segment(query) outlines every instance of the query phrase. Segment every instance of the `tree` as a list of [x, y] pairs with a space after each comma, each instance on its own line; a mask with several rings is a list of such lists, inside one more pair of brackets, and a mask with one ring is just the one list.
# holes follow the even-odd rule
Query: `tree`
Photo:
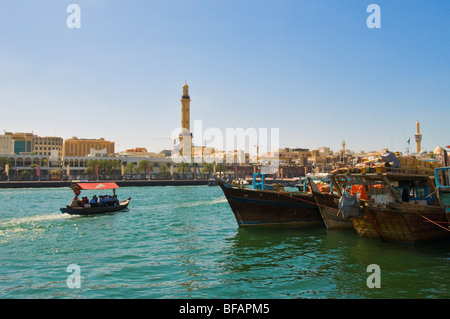
[[28, 179], [29, 175], [30, 177], [30, 172], [27, 170], [25, 170], [20, 173], [20, 174], [22, 178], [23, 179]]
[[137, 163], [131, 162], [127, 164], [125, 168], [125, 172], [128, 173], [133, 174], [133, 172], [137, 165], [135, 164]]
[[207, 163], [203, 165], [202, 172], [204, 173], [208, 173], [208, 178], [212, 177], [211, 176], [211, 174], [214, 170], [214, 165], [211, 163]]
[[169, 169], [167, 165], [164, 164], [160, 166], [158, 172], [159, 170], [159, 172], [162, 176], [164, 178], [168, 175], [169, 171]]
[[226, 166], [222, 163], [220, 163], [216, 165], [216, 171], [220, 173], [220, 177], [222, 177], [222, 173], [226, 171]]
[[85, 168], [84, 173], [89, 174], [95, 174], [95, 166], [98, 165], [98, 160], [89, 160], [86, 164], [86, 170]]
[[186, 176], [185, 176], [190, 170], [189, 166], [184, 162], [182, 162], [177, 165], [177, 172], [182, 174], [184, 179], [186, 179]]
[[1, 168], [5, 168], [5, 165], [8, 164], [9, 164], [9, 159], [6, 157], [0, 157], [0, 166]]
[[149, 172], [153, 170], [153, 167], [151, 163], [147, 160], [141, 160], [139, 163], [138, 168], [137, 166], [137, 171], [142, 174], [146, 174], [148, 168]]

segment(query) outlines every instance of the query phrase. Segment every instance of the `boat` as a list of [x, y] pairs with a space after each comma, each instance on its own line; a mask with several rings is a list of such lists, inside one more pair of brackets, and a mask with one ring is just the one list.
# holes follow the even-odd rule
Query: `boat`
[[[355, 195], [345, 189], [349, 186], [349, 182], [344, 174], [344, 177], [334, 174], [330, 174], [329, 179], [329, 184], [327, 188], [319, 188], [311, 178], [306, 179], [309, 185], [327, 229], [332, 230], [355, 230], [350, 218], [361, 215], [359, 207], [355, 205], [357, 199]], [[355, 185], [359, 184], [357, 181]]]
[[433, 178], [425, 174], [386, 173], [370, 174], [365, 173], [361, 174], [346, 174], [346, 178], [362, 185], [358, 203], [362, 215], [350, 218], [354, 228], [361, 237], [379, 238], [384, 240], [410, 243], [423, 242], [443, 238], [450, 236], [450, 231], [448, 227], [448, 218], [446, 210], [442, 204], [437, 192], [436, 185]]
[[311, 193], [297, 191], [293, 192], [285, 191], [283, 185], [275, 184], [270, 185], [273, 190], [268, 190], [265, 184], [265, 179], [264, 174], [258, 173], [254, 173], [252, 187], [250, 188], [243, 183], [236, 182], [230, 183], [216, 177], [216, 181], [221, 188], [232, 210], [239, 227], [258, 225], [279, 225], [302, 226], [324, 226], [323, 220]]
[[132, 198], [130, 197], [123, 201], [114, 200], [106, 203], [102, 203], [90, 204], [91, 203], [82, 204], [78, 197], [82, 190], [100, 190], [113, 189], [113, 198], [115, 198], [115, 190], [120, 187], [115, 183], [76, 183], [72, 185], [72, 189], [75, 195], [74, 199], [73, 199], [71, 204], [66, 206], [67, 207], [60, 208], [60, 212], [75, 215], [92, 215], [97, 214], [112, 213], [121, 211], [127, 208]]

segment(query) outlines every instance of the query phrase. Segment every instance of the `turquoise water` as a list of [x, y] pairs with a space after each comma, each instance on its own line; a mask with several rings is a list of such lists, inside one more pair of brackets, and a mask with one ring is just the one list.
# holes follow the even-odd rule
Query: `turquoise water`
[[[118, 189], [119, 198], [133, 197], [129, 210], [105, 216], [84, 217], [61, 214], [58, 209], [68, 204], [74, 194], [69, 188], [37, 189], [0, 189], [0, 298], [243, 298], [271, 298], [281, 299], [306, 298], [450, 298], [450, 249], [449, 240], [432, 244], [410, 245], [363, 238], [350, 231], [328, 231], [324, 228], [309, 229], [270, 227], [239, 228], [219, 187], [190, 186], [185, 187], [125, 187]], [[366, 269], [371, 264], [379, 264], [381, 288], [368, 288], [366, 281], [371, 274]], [[74, 263], [80, 270], [80, 288], [69, 288], [66, 281], [72, 274], [66, 268]], [[92, 196], [95, 192], [86, 190], [83, 195]]]

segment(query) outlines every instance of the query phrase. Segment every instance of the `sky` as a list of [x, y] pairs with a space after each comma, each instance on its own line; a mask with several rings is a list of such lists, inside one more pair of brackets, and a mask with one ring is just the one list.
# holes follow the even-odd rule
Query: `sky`
[[[450, 2], [441, 0], [352, 1], [348, 0], [190, 0], [69, 0], [0, 0], [0, 130], [16, 132], [33, 132], [40, 136], [59, 136], [65, 138], [103, 138], [115, 142], [117, 152], [140, 146], [155, 152], [172, 148], [172, 132], [180, 126], [182, 85], [187, 82], [191, 99], [191, 130], [195, 120], [201, 121], [203, 129], [216, 128], [225, 133], [227, 128], [278, 128], [280, 147], [317, 149], [323, 147], [339, 150], [344, 139], [347, 148], [357, 152], [387, 149], [405, 152], [409, 138], [413, 151], [416, 121], [420, 121], [423, 150], [450, 145]], [[369, 4], [377, 4], [380, 9], [380, 28], [368, 28]], [[67, 9], [71, 3], [80, 7], [80, 28], [69, 28], [66, 20], [75, 21]]]

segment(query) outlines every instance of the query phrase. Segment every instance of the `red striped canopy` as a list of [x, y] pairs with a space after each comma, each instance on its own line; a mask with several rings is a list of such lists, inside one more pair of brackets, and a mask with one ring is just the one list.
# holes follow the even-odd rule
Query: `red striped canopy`
[[120, 187], [115, 183], [77, 183], [77, 184], [81, 189], [86, 190], [94, 190], [111, 189], [115, 189]]

